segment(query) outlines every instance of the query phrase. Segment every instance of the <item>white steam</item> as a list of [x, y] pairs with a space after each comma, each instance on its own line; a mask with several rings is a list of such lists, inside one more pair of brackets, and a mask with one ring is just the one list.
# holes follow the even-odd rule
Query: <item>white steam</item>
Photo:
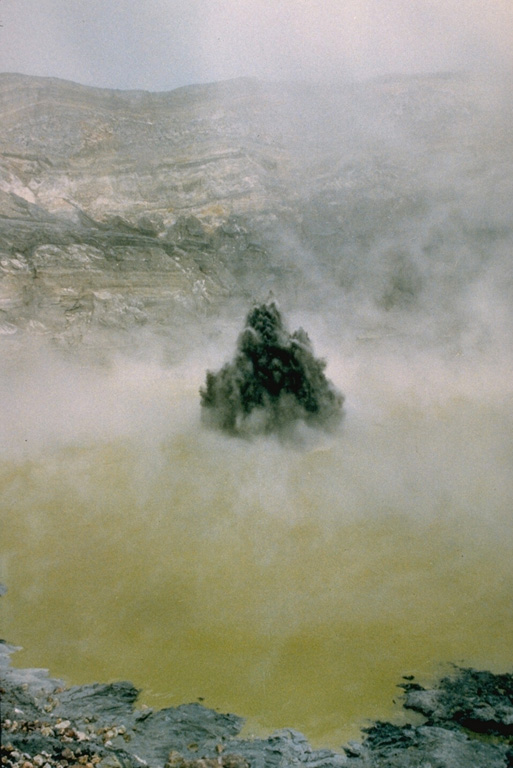
[[402, 674], [433, 675], [439, 663], [455, 661], [502, 669], [510, 663], [512, 562], [511, 503], [513, 496], [513, 400], [510, 359], [476, 350], [455, 356], [430, 348], [415, 350], [412, 338], [361, 338], [333, 318], [302, 316], [317, 351], [328, 359], [327, 376], [346, 393], [346, 416], [338, 432], [328, 435], [304, 428], [294, 445], [267, 436], [243, 441], [201, 427], [199, 390], [206, 371], [231, 357], [241, 321], [220, 332], [220, 344], [193, 350], [181, 365], [119, 357], [108, 365], [82, 364], [41, 350], [32, 362], [13, 363], [2, 371], [2, 433], [0, 471], [5, 532], [0, 578], [10, 588], [2, 603], [5, 635], [27, 649], [17, 663], [44, 666], [73, 683], [129, 678], [143, 689], [151, 705], [179, 704], [202, 695], [208, 705], [249, 716], [256, 730], [296, 726], [319, 744], [337, 745], [354, 736], [366, 718], [387, 716]]

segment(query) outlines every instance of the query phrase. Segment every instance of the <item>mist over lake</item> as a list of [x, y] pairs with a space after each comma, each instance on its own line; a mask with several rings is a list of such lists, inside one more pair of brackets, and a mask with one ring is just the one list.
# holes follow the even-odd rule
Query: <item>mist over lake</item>
[[[1, 603], [3, 635], [24, 649], [13, 658], [17, 665], [44, 666], [70, 683], [131, 679], [152, 707], [203, 699], [208, 706], [246, 716], [252, 733], [293, 726], [317, 743], [336, 745], [356, 735], [368, 719], [392, 717], [397, 684], [406, 673], [428, 681], [453, 662], [502, 671], [511, 669], [513, 448], [512, 433], [511, 105], [501, 81], [450, 74], [380, 78], [363, 83], [315, 86], [240, 80], [158, 94], [99, 90], [56, 80], [0, 75], [0, 299], [2, 339], [0, 463], [2, 521], [1, 580], [9, 588]], [[333, 385], [344, 394], [344, 418], [329, 433], [299, 420], [286, 439], [274, 434], [230, 436], [208, 428], [201, 420], [200, 392], [207, 370], [218, 370], [232, 358], [248, 310], [272, 294], [289, 329], [304, 328]]]

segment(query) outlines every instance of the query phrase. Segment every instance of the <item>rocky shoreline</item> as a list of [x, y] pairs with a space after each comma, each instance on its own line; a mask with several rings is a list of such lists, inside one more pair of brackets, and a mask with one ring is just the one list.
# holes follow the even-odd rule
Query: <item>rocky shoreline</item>
[[[510, 208], [513, 174], [509, 104], [495, 79], [457, 73], [383, 78], [358, 84], [326, 86], [261, 82], [243, 79], [155, 94], [90, 88], [54, 79], [0, 73], [0, 339], [4, 353], [15, 361], [3, 379], [8, 394], [26, 371], [36, 378], [42, 368], [17, 368], [37, 348], [53, 370], [54, 348], [96, 365], [125, 356], [131, 360], [155, 356], [167, 366], [208, 344], [215, 348], [241, 307], [272, 292], [285, 298], [285, 310], [314, 319], [352, 371], [389, 360], [414, 363], [405, 383], [439, 362], [458, 383], [476, 362], [479, 388], [497, 381], [506, 370], [512, 301], [509, 259], [513, 242]], [[0, 643], [2, 766], [28, 768], [77, 767], [275, 768], [290, 767], [419, 768], [513, 767], [513, 676], [458, 668], [428, 691], [413, 680], [402, 680], [404, 713], [411, 713], [410, 724], [374, 723], [361, 739], [336, 751], [314, 749], [300, 733], [286, 728], [262, 740], [241, 738], [242, 717], [220, 714], [195, 703], [158, 711], [136, 708], [138, 690], [130, 683], [68, 687], [41, 670], [11, 668], [9, 645]], [[468, 425], [477, 449], [456, 461], [454, 482], [443, 481], [432, 504], [438, 513], [454, 490], [456, 505], [476, 516], [485, 493], [497, 495], [487, 519], [508, 520], [508, 449], [506, 423], [492, 433], [502, 415], [493, 398], [505, 404], [511, 390], [494, 383], [486, 397], [495, 417], [487, 429], [480, 420]], [[404, 477], [406, 489], [425, 490], [451, 452], [441, 452], [425, 477], [408, 458]], [[23, 403], [42, 396], [38, 425], [54, 413], [60, 393], [72, 393], [74, 378], [47, 401], [44, 382], [28, 389]], [[486, 457], [482, 471], [500, 465], [497, 494], [493, 478], [461, 491], [467, 468], [473, 474], [478, 452]], [[375, 475], [376, 483], [405, 454], [391, 452]], [[384, 432], [378, 417], [379, 445], [386, 446], [383, 434], [416, 439], [416, 432]], [[87, 410], [77, 393], [70, 399], [82, 421]], [[482, 626], [495, 609], [492, 602], [478, 618]], [[22, 447], [28, 438], [17, 425], [13, 432]], [[160, 412], [148, 407], [149, 431]], [[459, 432], [452, 444], [458, 452], [465, 438]], [[479, 553], [469, 564], [481, 575]], [[456, 431], [467, 412], [457, 409]], [[504, 568], [493, 580], [507, 584]], [[420, 387], [415, 407], [427, 401]], [[383, 378], [390, 387], [395, 368]], [[450, 619], [464, 636], [455, 613]], [[459, 388], [452, 397], [461, 409]], [[460, 585], [467, 571], [456, 571]], [[100, 419], [91, 408], [91, 423]]]
[[421, 725], [378, 722], [366, 729], [361, 743], [352, 742], [339, 751], [312, 748], [303, 735], [291, 729], [280, 730], [265, 739], [244, 739], [239, 736], [245, 720], [233, 714], [222, 714], [195, 703], [159, 710], [135, 707], [139, 692], [130, 682], [67, 687], [42, 669], [14, 669], [9, 659], [15, 648], [2, 641], [0, 645], [2, 742], [1, 766], [27, 768], [141, 768], [274, 768], [301, 766], [312, 768], [429, 768], [507, 768], [513, 765], [513, 674], [501, 674], [456, 667], [432, 689], [425, 689], [412, 679], [406, 679], [400, 686], [404, 691], [403, 708], [424, 719]]

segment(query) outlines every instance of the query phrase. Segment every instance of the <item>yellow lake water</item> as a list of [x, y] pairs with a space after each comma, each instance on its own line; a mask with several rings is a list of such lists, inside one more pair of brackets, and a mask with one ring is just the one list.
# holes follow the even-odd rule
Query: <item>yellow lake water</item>
[[[122, 369], [114, 383], [106, 375], [85, 401], [78, 383], [90, 374], [53, 378], [46, 373], [21, 399], [30, 415], [12, 414], [0, 467], [2, 510], [1, 579], [9, 588], [1, 603], [2, 636], [24, 648], [12, 659], [17, 666], [43, 666], [70, 684], [128, 679], [144, 690], [140, 702], [159, 707], [202, 699], [205, 705], [247, 717], [247, 733], [266, 733], [283, 726], [301, 730], [317, 745], [341, 746], [372, 718], [397, 717], [402, 675], [412, 674], [429, 682], [453, 662], [505, 671], [513, 668], [512, 399], [498, 387], [491, 393], [482, 378], [420, 383], [414, 372], [385, 379], [360, 366], [347, 367], [348, 409], [341, 431], [328, 437], [306, 433], [293, 445], [265, 437], [250, 441], [227, 438], [203, 429], [198, 416], [197, 379], [187, 372]], [[43, 423], [36, 426], [34, 392], [45, 383]]]

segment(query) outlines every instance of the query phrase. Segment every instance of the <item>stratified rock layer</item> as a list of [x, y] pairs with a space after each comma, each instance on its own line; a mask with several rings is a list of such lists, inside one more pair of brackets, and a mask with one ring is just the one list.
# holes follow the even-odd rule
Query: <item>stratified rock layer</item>
[[[365, 83], [329, 85], [266, 83], [245, 79], [156, 93], [96, 89], [54, 79], [0, 73], [0, 335], [7, 344], [23, 344], [25, 335], [44, 337], [63, 346], [96, 345], [105, 338], [117, 346], [151, 332], [165, 338], [196, 318], [218, 316], [229, 300], [239, 308], [262, 289], [310, 307], [343, 305], [351, 315], [379, 311], [379, 328], [402, 333], [411, 324], [400, 314], [424, 309], [430, 321], [421, 325], [425, 334], [438, 316], [444, 336], [468, 332], [466, 318], [449, 326], [444, 318], [459, 304], [454, 300], [482, 278], [487, 284], [507, 260], [513, 241], [509, 200], [513, 197], [510, 106], [496, 81], [455, 74], [379, 79]], [[500, 288], [510, 306], [508, 281], [500, 279]], [[374, 327], [373, 312], [360, 321]]]

